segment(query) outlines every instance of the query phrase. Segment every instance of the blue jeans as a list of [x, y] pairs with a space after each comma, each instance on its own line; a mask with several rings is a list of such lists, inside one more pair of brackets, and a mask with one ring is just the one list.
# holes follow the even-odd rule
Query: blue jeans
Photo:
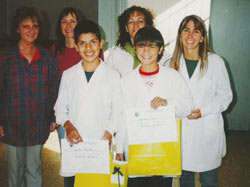
[[[201, 187], [217, 187], [217, 169], [213, 169], [213, 170], [202, 172], [199, 173], [200, 177], [199, 177], [201, 185]], [[180, 187], [195, 187], [195, 172], [187, 171], [183, 170], [182, 173], [182, 175], [180, 179]]]

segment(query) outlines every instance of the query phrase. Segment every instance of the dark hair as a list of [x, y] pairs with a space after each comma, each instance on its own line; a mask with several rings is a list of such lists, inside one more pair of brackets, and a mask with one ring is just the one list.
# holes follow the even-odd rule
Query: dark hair
[[77, 25], [74, 30], [74, 38], [76, 43], [77, 43], [79, 36], [82, 34], [92, 33], [96, 35], [100, 42], [101, 40], [101, 35], [100, 30], [98, 24], [97, 24], [94, 22], [90, 20], [85, 20], [80, 23], [78, 24]]
[[55, 54], [56, 56], [57, 52], [63, 53], [65, 46], [65, 37], [62, 32], [61, 29], [61, 22], [62, 18], [68, 15], [68, 14], [75, 15], [78, 24], [80, 22], [84, 19], [84, 16], [81, 12], [81, 11], [72, 7], [65, 7], [61, 12], [57, 20], [56, 31], [56, 35], [55, 50]]
[[158, 62], [161, 58], [163, 54], [164, 48], [164, 40], [160, 32], [155, 28], [151, 26], [152, 27], [145, 27], [139, 30], [136, 34], [134, 38], [134, 44], [135, 46], [140, 45], [147, 46], [153, 43], [157, 43], [156, 44], [159, 48], [163, 47], [163, 51], [158, 56], [157, 60]]
[[[33, 21], [37, 21], [38, 23], [39, 29], [40, 27], [39, 32], [41, 29], [41, 19], [38, 12], [38, 9], [34, 7], [20, 7], [17, 9], [16, 10], [12, 20], [11, 31], [11, 39], [15, 44], [19, 42], [21, 38], [18, 31], [20, 23], [26, 19], [30, 18]], [[35, 42], [37, 43], [40, 39], [40, 35], [39, 33], [38, 37]]]
[[130, 16], [133, 12], [137, 11], [143, 14], [145, 18], [146, 26], [153, 26], [153, 20], [154, 18], [150, 10], [142, 7], [136, 6], [132, 6], [124, 11], [118, 18], [119, 33], [118, 38], [116, 45], [121, 47], [123, 49], [127, 41], [131, 43], [129, 34], [126, 30], [126, 27], [129, 20]]

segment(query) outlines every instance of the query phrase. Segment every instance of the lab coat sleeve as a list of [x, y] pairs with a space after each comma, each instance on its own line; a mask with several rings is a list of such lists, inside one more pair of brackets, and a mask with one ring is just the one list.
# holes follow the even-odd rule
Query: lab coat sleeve
[[124, 152], [126, 149], [127, 143], [126, 145], [127, 139], [126, 123], [125, 120], [125, 102], [123, 92], [121, 87], [121, 95], [120, 116], [120, 122], [118, 126], [116, 136], [115, 135], [116, 149], [117, 153], [124, 153]]
[[121, 122], [121, 94], [120, 81], [120, 77], [117, 72], [117, 77], [114, 77], [113, 82], [114, 80], [114, 86], [112, 90], [111, 96], [112, 100], [111, 107], [110, 121], [107, 126], [105, 130], [109, 132], [113, 135], [117, 130], [118, 127]]
[[112, 67], [114, 67], [115, 53], [115, 49], [114, 48], [112, 49], [111, 50], [107, 58], [106, 63]]
[[60, 84], [58, 96], [57, 100], [54, 107], [56, 118], [56, 123], [63, 126], [66, 121], [69, 120], [69, 114], [68, 116], [69, 106], [69, 87], [67, 85], [68, 80], [65, 73], [63, 73], [62, 78]]
[[175, 79], [174, 78], [173, 84], [176, 86], [173, 86], [173, 92], [172, 97], [167, 100], [169, 102], [167, 103], [175, 106], [176, 117], [178, 118], [182, 118], [187, 116], [190, 114], [194, 107], [194, 104], [191, 93], [183, 78], [181, 76], [178, 71], [173, 70]]
[[216, 84], [215, 89], [215, 93], [213, 99], [205, 106], [201, 108], [200, 109], [202, 118], [203, 117], [212, 114], [220, 113], [226, 110], [231, 102], [233, 97], [228, 74], [224, 62], [221, 57], [220, 57], [216, 55], [213, 60], [216, 61], [212, 63], [217, 66], [215, 67], [213, 73], [213, 77], [214, 81], [212, 82]]

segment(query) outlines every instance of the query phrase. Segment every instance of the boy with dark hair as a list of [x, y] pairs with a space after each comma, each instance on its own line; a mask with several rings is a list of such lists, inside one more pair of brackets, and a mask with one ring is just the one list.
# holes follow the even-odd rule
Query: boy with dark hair
[[[119, 98], [120, 77], [119, 73], [114, 70], [103, 62], [99, 57], [100, 51], [103, 47], [103, 43], [98, 25], [88, 19], [75, 26], [74, 34], [76, 45], [76, 49], [82, 58], [80, 62], [67, 70], [63, 72], [61, 83], [60, 85], [58, 98], [55, 105], [56, 121], [65, 128], [66, 133], [66, 137], [69, 143], [74, 144], [84, 141], [85, 138], [99, 140], [101, 139], [111, 141], [113, 135], [116, 130], [116, 116], [119, 111], [119, 106], [118, 102]], [[72, 184], [69, 186], [73, 186], [74, 182], [74, 177], [72, 177]], [[73, 173], [67, 176], [73, 176], [76, 174]], [[63, 176], [67, 175], [62, 173]]]
[[[156, 109], [161, 106], [174, 105], [176, 116], [180, 117], [184, 117], [190, 114], [193, 104], [192, 99], [190, 96], [188, 88], [179, 73], [172, 69], [163, 67], [157, 63], [163, 54], [164, 46], [164, 41], [160, 32], [152, 27], [144, 27], [137, 32], [134, 39], [135, 49], [137, 56], [141, 63], [141, 65], [137, 68], [122, 78], [122, 92], [125, 103], [125, 109], [139, 107]], [[162, 187], [171, 186], [172, 178], [169, 178], [161, 176], [129, 176], [128, 185], [130, 187], [136, 187], [140, 186], [147, 187], [155, 187], [153, 186]], [[120, 129], [117, 135], [117, 159], [122, 161], [124, 157], [123, 152], [124, 150], [126, 159], [128, 150], [126, 129]]]

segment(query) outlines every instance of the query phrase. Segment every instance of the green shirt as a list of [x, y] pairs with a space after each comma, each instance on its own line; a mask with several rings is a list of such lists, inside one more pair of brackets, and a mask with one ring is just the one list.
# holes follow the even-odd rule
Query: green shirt
[[191, 78], [199, 61], [197, 60], [191, 60], [185, 59], [185, 61], [187, 69], [189, 76], [189, 78]]
[[130, 43], [127, 42], [124, 47], [124, 48], [127, 52], [131, 54], [134, 60], [134, 62], [133, 69], [134, 69], [139, 66], [140, 62], [136, 55], [136, 53], [133, 47]]

